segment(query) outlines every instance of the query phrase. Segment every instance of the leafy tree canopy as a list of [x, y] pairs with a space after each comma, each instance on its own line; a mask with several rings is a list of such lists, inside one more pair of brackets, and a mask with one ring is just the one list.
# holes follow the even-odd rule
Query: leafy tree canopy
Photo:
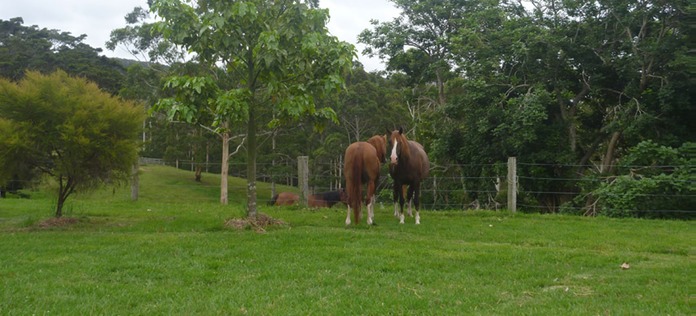
[[5, 79], [0, 79], [0, 133], [5, 136], [0, 139], [0, 165], [12, 167], [0, 169], [0, 184], [17, 175], [14, 170], [31, 170], [31, 175], [46, 174], [54, 178], [58, 186], [57, 218], [62, 216], [63, 203], [75, 190], [92, 188], [102, 183], [113, 182], [127, 178], [136, 159], [139, 147], [138, 137], [144, 116], [142, 107], [134, 103], [123, 101], [100, 90], [97, 85], [84, 79], [72, 77], [63, 71], [57, 71], [50, 75], [44, 75], [30, 70], [17, 84]]
[[[326, 26], [329, 11], [318, 9], [317, 1], [202, 1], [194, 3], [175, 0], [152, 1], [151, 10], [163, 20], [156, 23], [153, 29], [169, 41], [187, 49], [200, 64], [210, 68], [210, 73], [173, 77], [166, 85], [176, 93], [176, 97], [159, 103], [170, 115], [191, 122], [197, 122], [202, 118], [211, 119], [213, 127], [223, 134], [223, 169], [227, 162], [225, 145], [229, 138], [230, 125], [239, 122], [246, 125], [247, 152], [248, 212], [250, 216], [256, 216], [256, 193], [255, 189], [258, 123], [265, 122], [273, 126], [307, 115], [336, 120], [335, 112], [329, 107], [317, 107], [317, 99], [334, 93], [343, 85], [345, 73], [350, 69], [354, 55], [354, 47], [329, 35]], [[226, 198], [221, 198], [222, 203], [226, 203]]]
[[84, 77], [98, 84], [101, 88], [115, 95], [119, 90], [125, 69], [116, 61], [104, 56], [99, 56], [101, 49], [91, 47], [83, 42], [87, 35], [84, 34], [76, 37], [67, 32], [52, 29], [40, 28], [36, 25], [28, 27], [23, 25], [23, 19], [19, 17], [8, 20], [0, 20], [0, 76], [8, 78], [15, 81], [21, 79], [27, 69], [47, 73], [60, 69], [71, 75]]

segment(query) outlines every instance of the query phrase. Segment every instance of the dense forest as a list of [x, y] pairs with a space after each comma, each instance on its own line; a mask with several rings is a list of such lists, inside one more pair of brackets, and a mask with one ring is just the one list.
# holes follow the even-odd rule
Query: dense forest
[[[402, 126], [409, 137], [423, 144], [433, 163], [431, 173], [441, 191], [424, 188], [424, 205], [439, 200], [457, 208], [496, 208], [505, 204], [504, 179], [507, 157], [518, 157], [519, 198], [527, 207], [521, 211], [573, 213], [591, 215], [693, 218], [696, 214], [694, 79], [693, 27], [688, 22], [692, 9], [686, 0], [670, 1], [555, 1], [457, 0], [435, 1], [392, 0], [402, 13], [392, 21], [376, 21], [357, 38], [368, 48], [364, 52], [382, 58], [388, 67], [383, 71], [369, 73], [355, 60], [342, 75], [342, 88], [329, 93], [308, 85], [314, 107], [296, 116], [292, 106], [276, 100], [291, 95], [272, 83], [253, 93], [275, 95], [260, 98], [253, 108], [254, 124], [250, 130], [249, 108], [235, 108], [233, 101], [223, 115], [204, 111], [200, 96], [180, 92], [183, 85], [201, 94], [212, 86], [227, 91], [245, 82], [229, 70], [238, 64], [219, 65], [232, 57], [212, 51], [216, 34], [198, 39], [208, 44], [195, 57], [186, 51], [196, 47], [149, 18], [155, 10], [162, 15], [173, 10], [165, 7], [136, 8], [126, 18], [129, 24], [113, 31], [107, 48], [125, 47], [138, 62], [106, 58], [66, 30], [61, 31], [23, 25], [21, 17], [0, 22], [0, 76], [19, 81], [27, 70], [49, 72], [58, 69], [93, 80], [105, 91], [125, 99], [141, 102], [151, 113], [144, 123], [142, 157], [160, 158], [200, 172], [221, 172], [221, 160], [231, 167], [230, 173], [246, 176], [250, 147], [255, 148], [256, 179], [293, 183], [297, 156], [310, 156], [313, 188], [322, 189], [339, 185], [342, 154], [350, 143]], [[310, 68], [298, 59], [281, 70], [271, 69], [269, 73], [300, 74]], [[206, 12], [215, 12], [217, 1], [211, 1], [197, 12], [203, 22]], [[174, 111], [167, 101], [188, 103], [187, 112]], [[318, 51], [324, 56], [343, 58], [340, 50]], [[22, 179], [3, 179], [10, 188]], [[172, 78], [193, 78], [201, 81], [178, 81]], [[392, 190], [381, 191], [386, 202]], [[221, 39], [219, 48], [231, 44]], [[330, 37], [323, 43], [337, 44]]]

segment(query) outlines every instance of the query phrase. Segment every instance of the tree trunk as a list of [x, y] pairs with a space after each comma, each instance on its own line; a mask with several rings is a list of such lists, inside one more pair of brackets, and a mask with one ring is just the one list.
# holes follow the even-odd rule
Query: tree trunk
[[440, 68], [439, 67], [436, 71], [436, 76], [438, 92], [438, 98], [439, 106], [443, 106], [446, 102], [444, 87], [444, 81], [443, 81]]
[[62, 217], [62, 212], [64, 203], [70, 194], [74, 191], [75, 185], [73, 178], [68, 177], [64, 180], [63, 176], [58, 176], [59, 183], [59, 187], [58, 198], [56, 208], [56, 212], [55, 217], [58, 218]]
[[[230, 132], [227, 130], [221, 134], [222, 140], [222, 157], [220, 179], [220, 202], [223, 206], [228, 204], [228, 170], [229, 166], [228, 162], [229, 158], [229, 148]], [[228, 128], [229, 123], [223, 123], [225, 128]]]
[[[276, 142], [277, 130], [274, 130], [272, 136], [272, 152], [274, 156], [272, 157], [274, 157], [272, 161], [272, 170], [275, 171], [276, 162], [275, 158], [276, 150]], [[275, 176], [272, 171], [271, 176], [271, 194], [270, 198], [272, 198], [276, 193], [276, 185]]]
[[59, 195], [57, 203], [55, 217], [58, 218], [62, 217], [62, 211], [65, 199], [64, 199]]
[[248, 64], [248, 88], [250, 93], [248, 117], [247, 134], [248, 139], [247, 150], [247, 217], [256, 219], [257, 213], [256, 202], [257, 204], [256, 187], [256, 160], [257, 148], [255, 112], [256, 104], [256, 97], [255, 93], [256, 87], [255, 81], [256, 73], [254, 65], [254, 58], [252, 50], [248, 50], [247, 60]]
[[210, 144], [206, 142], [206, 159], [205, 168], [207, 173], [209, 172], [210, 160]]
[[616, 147], [617, 147], [621, 132], [617, 131], [613, 132], [610, 140], [607, 146], [607, 150], [602, 160], [602, 163], [600, 167], [600, 172], [602, 175], [610, 173], [613, 169], [613, 163], [615, 151]]
[[195, 171], [195, 181], [197, 182], [201, 182], [202, 174], [202, 167], [200, 164], [196, 164]]
[[249, 119], [247, 129], [248, 144], [247, 145], [247, 197], [247, 216], [249, 217], [256, 218], [257, 214], [256, 201], [257, 203], [256, 188], [256, 154], [257, 150], [256, 129], [255, 114], [254, 105], [252, 104], [249, 108]]

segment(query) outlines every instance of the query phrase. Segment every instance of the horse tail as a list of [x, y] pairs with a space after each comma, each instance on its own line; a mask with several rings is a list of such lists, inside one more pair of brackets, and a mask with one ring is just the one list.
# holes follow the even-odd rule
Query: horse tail
[[349, 201], [351, 208], [353, 208], [355, 224], [359, 224], [360, 216], [362, 201], [362, 184], [363, 162], [363, 158], [360, 150], [355, 150], [353, 153], [352, 176], [352, 185], [349, 187], [347, 189], [349, 196]]
[[280, 194], [275, 194], [268, 203], [269, 206], [271, 206], [275, 205], [276, 202], [279, 195]]

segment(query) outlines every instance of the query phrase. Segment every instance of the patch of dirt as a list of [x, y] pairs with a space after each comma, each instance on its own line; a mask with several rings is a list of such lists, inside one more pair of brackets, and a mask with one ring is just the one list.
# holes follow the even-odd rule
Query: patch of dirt
[[279, 227], [284, 227], [288, 224], [284, 222], [261, 213], [258, 213], [256, 217], [238, 218], [229, 219], [225, 223], [225, 227], [234, 229], [239, 230], [249, 229], [249, 228], [253, 229], [257, 232], [265, 232], [266, 228], [278, 226]]
[[50, 218], [41, 222], [37, 223], [40, 228], [44, 228], [63, 227], [75, 224], [79, 222], [80, 221], [76, 218], [72, 218], [64, 217], [57, 218], [53, 217], [55, 218]]

